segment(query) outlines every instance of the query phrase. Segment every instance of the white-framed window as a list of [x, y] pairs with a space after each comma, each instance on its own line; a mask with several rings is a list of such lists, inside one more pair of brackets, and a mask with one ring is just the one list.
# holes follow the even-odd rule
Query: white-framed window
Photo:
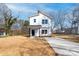
[[45, 34], [47, 34], [47, 30], [45, 30]]
[[36, 19], [34, 19], [34, 22], [36, 22]]
[[48, 24], [48, 20], [46, 19], [42, 19], [42, 24]]
[[42, 30], [42, 34], [47, 34], [47, 30]]

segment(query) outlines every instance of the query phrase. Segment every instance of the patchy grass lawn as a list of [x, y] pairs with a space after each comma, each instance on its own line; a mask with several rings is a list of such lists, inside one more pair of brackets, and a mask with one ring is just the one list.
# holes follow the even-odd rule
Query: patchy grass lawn
[[52, 37], [62, 38], [68, 40], [79, 43], [79, 35], [72, 35], [60, 34], [52, 34]]
[[30, 56], [28, 55], [33, 56], [40, 56], [38, 55], [45, 56], [45, 55], [49, 56], [53, 55], [54, 57], [55, 53], [54, 50], [51, 48], [47, 42], [48, 41], [46, 41], [42, 38], [32, 38], [21, 36], [7, 36], [9, 37], [0, 38], [0, 55], [5, 56]]

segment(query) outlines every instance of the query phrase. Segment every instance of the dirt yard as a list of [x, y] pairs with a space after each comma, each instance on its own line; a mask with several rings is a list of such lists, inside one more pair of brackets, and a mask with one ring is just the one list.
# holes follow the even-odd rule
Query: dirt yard
[[79, 43], [79, 35], [72, 35], [60, 34], [52, 34], [52, 37], [62, 38], [67, 40], [72, 41], [78, 43]]
[[51, 48], [47, 42], [48, 41], [43, 40], [45, 39], [37, 38], [32, 38], [21, 36], [10, 36], [8, 37], [0, 38], [0, 55], [3, 56], [41, 56], [39, 55], [44, 56], [54, 56], [55, 54], [54, 50]]

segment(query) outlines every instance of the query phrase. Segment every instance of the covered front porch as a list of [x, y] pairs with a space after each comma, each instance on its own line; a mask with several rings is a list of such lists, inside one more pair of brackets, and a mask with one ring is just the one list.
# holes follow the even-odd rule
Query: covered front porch
[[29, 36], [40, 36], [40, 31], [41, 25], [31, 25], [27, 28], [29, 28]]

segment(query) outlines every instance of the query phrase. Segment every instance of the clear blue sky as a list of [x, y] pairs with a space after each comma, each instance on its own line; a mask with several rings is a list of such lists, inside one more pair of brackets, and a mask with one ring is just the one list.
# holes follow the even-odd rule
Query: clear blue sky
[[48, 12], [53, 11], [57, 11], [61, 9], [66, 10], [66, 9], [69, 10], [78, 4], [72, 3], [41, 3], [43, 4], [37, 3], [29, 3], [31, 4], [27, 3], [18, 3], [14, 4], [16, 3], [13, 4], [9, 3], [11, 4], [6, 4], [12, 11], [13, 15], [15, 16], [19, 16], [19, 18], [24, 19], [26, 20], [27, 18], [37, 12], [37, 10], [44, 10], [46, 12], [47, 11]]

